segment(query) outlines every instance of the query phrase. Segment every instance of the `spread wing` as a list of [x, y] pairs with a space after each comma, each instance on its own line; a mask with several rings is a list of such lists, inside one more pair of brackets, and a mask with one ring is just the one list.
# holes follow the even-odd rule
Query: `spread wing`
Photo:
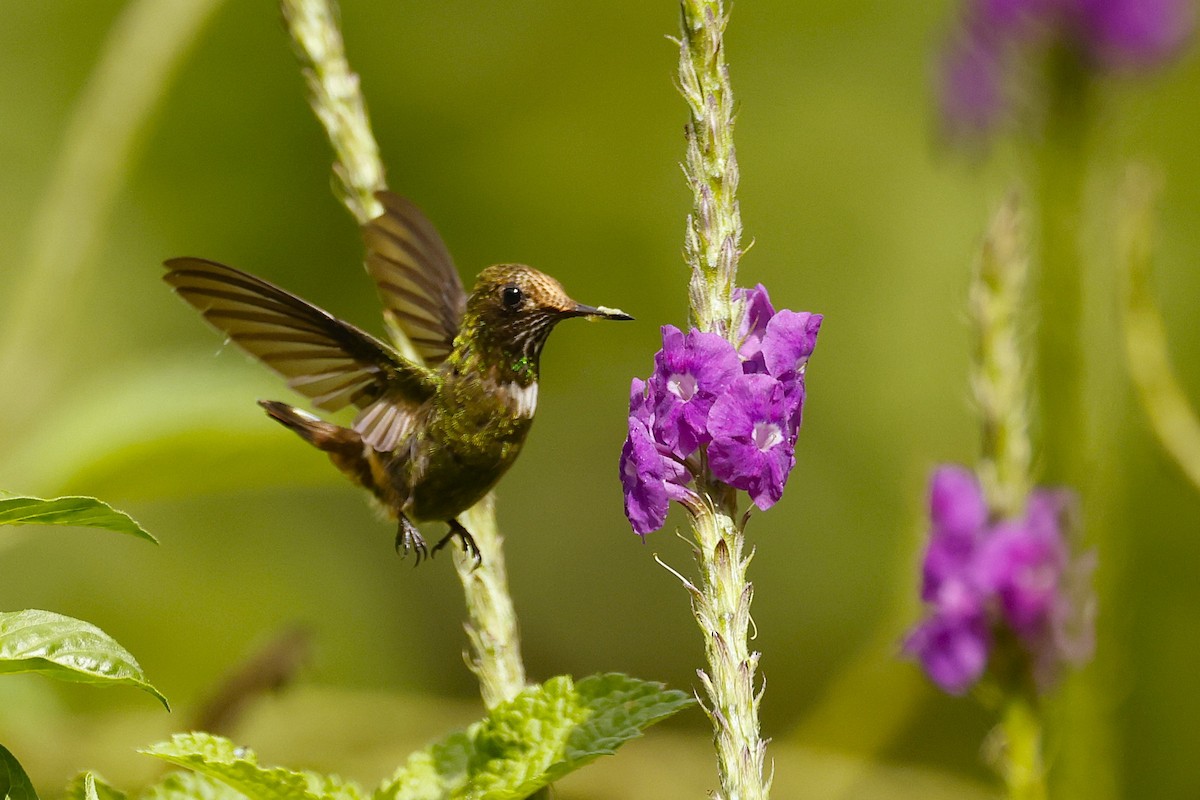
[[391, 348], [365, 332], [265, 280], [215, 262], [194, 258], [176, 258], [165, 262], [168, 272], [163, 278], [212, 325], [287, 380], [290, 387], [310, 398], [315, 407], [334, 412], [351, 404], [363, 410], [353, 427], [377, 449], [392, 449], [400, 437], [407, 434], [414, 411], [437, 390], [437, 378], [429, 370], [400, 358]]
[[384, 190], [375, 195], [385, 208], [383, 214], [362, 227], [367, 253], [366, 267], [379, 289], [388, 322], [407, 336], [428, 365], [437, 366], [450, 354], [466, 305], [466, 292], [449, 252], [433, 224], [412, 202]]

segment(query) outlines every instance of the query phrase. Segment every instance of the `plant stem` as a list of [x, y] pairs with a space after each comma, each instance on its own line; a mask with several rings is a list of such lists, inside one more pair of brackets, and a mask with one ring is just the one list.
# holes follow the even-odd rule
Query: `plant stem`
[[976, 351], [973, 361], [972, 388], [982, 427], [981, 462], [978, 471], [988, 496], [989, 507], [1000, 517], [1015, 517], [1023, 513], [1026, 498], [1033, 482], [1030, 472], [1031, 449], [1028, 431], [1026, 368], [1019, 335], [1027, 269], [1026, 249], [1019, 203], [1016, 196], [1011, 195], [993, 217], [981, 248], [969, 293], [969, 307], [976, 334]]
[[1120, 222], [1121, 228], [1119, 262], [1122, 272], [1123, 335], [1130, 375], [1144, 411], [1159, 442], [1196, 488], [1200, 490], [1200, 419], [1176, 376], [1169, 357], [1165, 325], [1154, 298], [1153, 279], [1154, 201], [1157, 192], [1157, 181], [1145, 169], [1131, 168], [1122, 187]]
[[526, 675], [520, 652], [517, 621], [511, 597], [508, 592], [506, 571], [502, 547], [503, 539], [496, 526], [493, 495], [489, 493], [483, 500], [463, 515], [463, 523], [471, 532], [480, 551], [482, 563], [477, 565], [475, 559], [460, 550], [454, 550], [454, 562], [468, 599], [467, 608], [468, 617], [464, 625], [472, 651], [468, 658], [468, 664], [479, 680], [483, 699], [489, 709], [516, 697], [526, 686]]
[[1047, 797], [1044, 768], [1042, 760], [1042, 734], [1039, 716], [1029, 699], [1023, 695], [1013, 695], [1008, 701], [1003, 713], [1002, 728], [1004, 738], [1003, 771], [1009, 800], [1043, 800]]
[[[374, 193], [385, 187], [384, 170], [368, 118], [357, 75], [350, 68], [345, 56], [336, 4], [331, 0], [281, 0], [281, 8], [308, 84], [310, 104], [327, 133], [335, 153], [335, 193], [361, 225], [382, 212]], [[508, 588], [501, 536], [496, 523], [494, 505], [490, 495], [463, 515], [484, 560], [476, 567], [456, 554], [456, 567], [463, 584], [468, 615], [467, 632], [473, 652], [467, 659], [480, 682], [482, 698], [489, 709], [513, 697], [526, 687], [515, 616]], [[418, 361], [415, 351], [398, 330], [392, 333], [405, 356]]]
[[103, 239], [109, 214], [137, 157], [138, 147], [181, 64], [200, 37], [203, 28], [221, 6], [222, 0], [190, 0], [166, 4], [153, 0], [135, 0], [122, 10], [106, 37], [102, 52], [72, 111], [48, 184], [35, 202], [27, 245], [14, 255], [4, 271], [16, 277], [0, 297], [0, 389], [5, 407], [4, 434], [28, 431], [28, 415], [38, 413], [53, 394], [56, 381], [70, 370], [69, 358], [82, 324], [98, 322], [85, 314], [80, 287], [86, 285], [85, 270]]
[[693, 613], [704, 636], [708, 671], [697, 671], [709, 701], [704, 707], [713, 725], [721, 789], [715, 796], [720, 800], [765, 800], [769, 795], [770, 779], [764, 776], [766, 742], [761, 738], [758, 711], [761, 693], [755, 690], [755, 674], [760, 654], [749, 649], [753, 587], [746, 577], [753, 554], [744, 555], [744, 533], [734, 522], [732, 508], [720, 508], [710, 505], [694, 516], [692, 524], [701, 576], [700, 586], [693, 588]]
[[722, 38], [728, 19], [722, 0], [683, 0], [680, 48], [679, 88], [690, 109], [685, 174], [694, 196], [693, 207], [687, 221], [684, 254], [691, 271], [689, 290], [692, 324], [700, 329], [731, 337], [736, 333], [738, 312], [731, 300], [737, 274], [742, 228], [736, 193], [739, 175], [733, 139], [734, 103]]
[[1084, 352], [1082, 346], [1082, 330], [1084, 281], [1079, 232], [1086, 169], [1087, 79], [1074, 53], [1062, 52], [1051, 57], [1052, 96], [1043, 141], [1037, 153], [1037, 184], [1040, 206], [1040, 278], [1038, 284], [1039, 311], [1037, 349], [1042, 478], [1045, 483], [1081, 486], [1086, 450], [1087, 415], [1084, 401]]
[[[1111, 448], [1119, 444], [1113, 437], [1122, 390], [1100, 402], [1086, 403], [1086, 364], [1082, 330], [1086, 276], [1080, 237], [1092, 118], [1090, 73], [1077, 54], [1063, 48], [1050, 56], [1050, 98], [1043, 137], [1036, 151], [1036, 183], [1040, 212], [1040, 256], [1038, 354], [1038, 395], [1041, 420], [1039, 458], [1043, 483], [1074, 486], [1081, 494], [1088, 535], [1101, 560], [1096, 575], [1096, 600], [1100, 609], [1118, 609], [1117, 589], [1123, 584], [1125, 539], [1112, 528], [1123, 490], [1120, 484], [1105, 484]], [[1120, 752], [1116, 740], [1115, 713], [1119, 688], [1118, 669], [1126, 640], [1119, 616], [1104, 612], [1097, 621], [1097, 650], [1105, 656], [1077, 674], [1061, 694], [1065, 698], [1062, 728], [1068, 731], [1056, 760], [1055, 779], [1063, 796], [1074, 797], [1085, 791], [1090, 800], [1107, 800], [1120, 796]], [[1089, 438], [1093, 429], [1107, 440]]]
[[[679, 88], [690, 109], [685, 174], [694, 197], [687, 223], [684, 254], [691, 271], [689, 289], [692, 326], [734, 340], [741, 311], [733, 301], [742, 229], [737, 199], [738, 169], [733, 141], [734, 103], [722, 36], [729, 19], [722, 0], [682, 0], [682, 37], [680, 41]], [[721, 800], [763, 800], [769, 796], [770, 779], [763, 776], [766, 742], [761, 738], [758, 712], [760, 697], [754, 685], [759, 653], [749, 650], [750, 610], [753, 589], [746, 576], [751, 557], [744, 555], [744, 533], [735, 522], [736, 494], [714, 482], [706, 487], [692, 518], [696, 557], [701, 576], [698, 588], [685, 582], [692, 594], [693, 611], [704, 637], [708, 671], [697, 672], [709, 698], [706, 710], [713, 726], [721, 789], [716, 796]]]

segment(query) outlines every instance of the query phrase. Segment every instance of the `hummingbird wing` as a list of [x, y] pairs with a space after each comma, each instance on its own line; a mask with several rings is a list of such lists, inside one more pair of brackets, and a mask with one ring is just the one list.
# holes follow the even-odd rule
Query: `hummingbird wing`
[[366, 269], [378, 286], [388, 323], [406, 335], [429, 366], [439, 365], [450, 353], [466, 307], [466, 293], [449, 251], [432, 223], [411, 201], [386, 191], [380, 191], [375, 196], [384, 205], [384, 213], [362, 227], [367, 252]]
[[212, 325], [230, 337], [235, 343], [286, 379], [290, 387], [310, 398], [315, 407], [334, 412], [351, 404], [364, 411], [360, 420], [371, 410], [380, 424], [365, 425], [364, 440], [380, 441], [400, 435], [408, 426], [399, 424], [437, 391], [438, 378], [431, 370], [403, 359], [389, 347], [367, 333], [271, 283], [231, 267], [198, 258], [175, 258], [165, 262], [168, 272], [163, 278]]

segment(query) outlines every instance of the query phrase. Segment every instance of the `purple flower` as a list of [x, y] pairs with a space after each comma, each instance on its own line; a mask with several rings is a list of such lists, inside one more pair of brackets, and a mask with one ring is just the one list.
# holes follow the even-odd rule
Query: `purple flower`
[[774, 309], [766, 289], [761, 284], [753, 289], [736, 289], [733, 298], [744, 306], [736, 346], [719, 335], [693, 330], [685, 333], [670, 325], [662, 327], [663, 345], [655, 357], [655, 368], [647, 382], [635, 378], [631, 384], [628, 421], [629, 433], [622, 452], [620, 466], [626, 512], [635, 531], [642, 535], [663, 526], [671, 499], [692, 505], [698, 498], [689, 486], [694, 478], [704, 484], [714, 480], [745, 491], [761, 510], [777, 503], [795, 461], [794, 452], [806, 393], [805, 373], [822, 321], [822, 315]]
[[663, 347], [655, 357], [655, 370], [649, 381], [650, 390], [656, 399], [653, 427], [654, 436], [680, 459], [686, 458], [708, 441], [707, 417], [717, 397], [741, 371], [736, 351], [726, 339], [718, 335], [694, 330], [684, 334], [672, 325], [662, 327]]
[[905, 653], [920, 660], [928, 676], [947, 693], [961, 695], [978, 680], [985, 670], [991, 646], [990, 633], [983, 614], [960, 616], [936, 613], [910, 633], [903, 646]]
[[994, 129], [1011, 103], [1009, 95], [1025, 72], [1023, 63], [1042, 60], [1052, 49], [1072, 53], [1084, 69], [1095, 73], [1154, 68], [1175, 56], [1190, 37], [1195, 19], [1191, 0], [965, 0], [962, 26], [946, 53], [942, 70], [942, 111], [954, 133], [979, 133]]
[[643, 535], [660, 529], [665, 522], [670, 499], [683, 500], [689, 495], [684, 485], [689, 477], [682, 465], [662, 454], [646, 426], [641, 420], [631, 417], [629, 421], [629, 435], [623, 447], [620, 462], [620, 472], [624, 495], [626, 515], [636, 533]]
[[982, 489], [973, 473], [962, 467], [951, 465], [939, 468], [934, 474], [929, 497], [931, 529], [930, 541], [925, 553], [921, 597], [928, 602], [936, 602], [944, 584], [951, 582], [972, 582], [971, 570], [979, 545], [985, 534], [988, 520], [988, 512]]
[[1004, 620], [1017, 636], [1031, 646], [1036, 646], [1048, 631], [1052, 613], [1057, 604], [1068, 555], [1058, 524], [1059, 510], [1063, 497], [1055, 493], [1037, 491], [1030, 497], [1029, 510], [1024, 519], [1003, 522], [995, 526], [979, 554], [979, 578], [982, 585], [995, 594]]
[[1094, 604], [1085, 588], [1093, 562], [1091, 554], [1072, 560], [1068, 542], [1070, 511], [1074, 503], [1069, 492], [1039, 489], [1030, 494], [1025, 513], [1019, 518], [992, 520], [982, 489], [975, 475], [964, 467], [951, 465], [938, 468], [931, 483], [930, 504], [931, 537], [924, 556], [921, 597], [930, 607], [928, 618], [915, 627], [905, 642], [905, 652], [920, 659], [930, 678], [949, 693], [962, 693], [983, 673], [993, 633], [1002, 628], [1012, 635], [1001, 639], [1017, 643], [1038, 686], [1049, 686], [1062, 663], [1079, 663], [1091, 655]]
[[815, 348], [818, 334], [823, 319], [823, 315], [783, 309], [769, 320], [761, 344], [761, 353], [766, 372], [781, 380], [802, 372]]
[[795, 462], [790, 422], [796, 412], [782, 383], [767, 375], [751, 374], [737, 377], [713, 405], [708, 421], [708, 431], [712, 439], [708, 449], [709, 466], [715, 478], [735, 488], [746, 490], [755, 504], [764, 511], [779, 500], [789, 473]]
[[737, 351], [743, 360], [751, 360], [759, 353], [767, 325], [776, 313], [765, 287], [761, 283], [752, 289], [739, 288], [734, 290], [732, 299], [743, 304], [743, 315], [738, 331], [737, 340], [741, 343]]
[[650, 388], [645, 381], [634, 377], [631, 382], [629, 409], [629, 419], [637, 419], [649, 427], [653, 417], [654, 400], [650, 392]]
[[1193, 28], [1194, 14], [1191, 0], [1077, 0], [1081, 22], [1081, 37], [1088, 42], [1093, 57], [1105, 66], [1114, 69], [1135, 69], [1152, 67], [1176, 54], [1187, 40]]
[[989, 38], [979, 41], [964, 36], [964, 40], [953, 45], [942, 58], [940, 99], [942, 117], [956, 135], [977, 135], [996, 128], [1007, 106], [1003, 83], [1004, 79], [1002, 54]]
[[1094, 554], [1088, 553], [1073, 563], [1066, 539], [1072, 502], [1071, 495], [1061, 491], [1037, 490], [1030, 495], [1025, 515], [1021, 520], [998, 523], [981, 549], [978, 560], [979, 582], [995, 597], [1000, 617], [1034, 659], [1034, 673], [1039, 685], [1047, 685], [1056, 674], [1061, 663], [1079, 663], [1090, 657], [1093, 643], [1093, 599], [1085, 586], [1094, 562]]

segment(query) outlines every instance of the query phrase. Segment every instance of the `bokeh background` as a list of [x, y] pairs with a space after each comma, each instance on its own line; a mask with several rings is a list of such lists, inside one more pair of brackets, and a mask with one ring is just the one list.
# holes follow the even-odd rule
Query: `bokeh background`
[[[92, 493], [129, 512], [162, 541], [159, 548], [96, 531], [8, 530], [0, 542], [0, 609], [46, 608], [93, 621], [132, 651], [175, 708], [169, 717], [148, 697], [126, 690], [97, 691], [18, 676], [0, 680], [0, 737], [50, 795], [83, 767], [130, 786], [158, 768], [133, 750], [186, 727], [227, 671], [292, 624], [310, 630], [313, 651], [290, 689], [249, 709], [233, 735], [267, 760], [376, 781], [414, 748], [480, 715], [474, 679], [463, 664], [462, 596], [449, 562], [412, 567], [392, 553], [393, 529], [318, 455], [260, 413], [255, 398], [297, 400], [268, 372], [227, 346], [160, 282], [162, 259], [185, 254], [213, 258], [263, 275], [370, 331], [383, 332], [354, 225], [330, 192], [330, 150], [311, 112], [277, 9], [271, 2], [218, 2], [170, 74], [134, 73], [130, 82], [164, 83], [148, 122], [108, 173], [94, 231], [85, 208], [47, 229], [47, 208], [94, 195], [59, 182], [112, 158], [113, 127], [73, 121], [125, 3], [0, 0], [0, 330], [10, 359], [0, 379], [0, 488], [20, 494]], [[827, 315], [813, 363], [798, 465], [782, 503], [753, 520], [756, 641], [768, 686], [761, 710], [780, 797], [983, 797], [996, 790], [983, 753], [992, 717], [975, 703], [941, 696], [897, 650], [918, 609], [915, 597], [926, 477], [937, 462], [974, 460], [978, 441], [968, 396], [969, 338], [964, 306], [970, 263], [988, 214], [1023, 173], [1011, 148], [956, 150], [939, 134], [932, 91], [937, 52], [955, 22], [956, 2], [766, 0], [736, 4], [726, 41], [737, 99], [741, 213], [753, 247], [742, 262], [742, 283], [765, 282], [778, 305]], [[552, 272], [578, 300], [630, 310], [635, 325], [562, 325], [545, 351], [539, 416], [523, 455], [499, 489], [499, 510], [530, 677], [618, 670], [692, 689], [703, 652], [680, 585], [652, 557], [688, 572], [689, 547], [668, 529], [639, 542], [623, 519], [617, 468], [629, 378], [649, 373], [660, 324], [686, 322], [682, 234], [689, 198], [679, 170], [686, 110], [673, 88], [678, 13], [674, 2], [346, 2], [342, 16], [350, 61], [361, 77], [392, 187], [417, 201], [439, 226], [467, 280], [486, 264], [516, 259]], [[1120, 446], [1101, 459], [1122, 497], [1108, 521], [1121, 535], [1117, 593], [1104, 609], [1121, 635], [1097, 654], [1113, 667], [1112, 732], [1123, 797], [1199, 797], [1200, 643], [1200, 497], [1158, 449], [1124, 379], [1111, 294], [1089, 297], [1089, 341], [1112, 381], [1104, 403], [1121, 425]], [[1091, 198], [1094, 285], [1112, 284], [1111, 189], [1131, 156], [1156, 164], [1164, 177], [1157, 286], [1182, 383], [1200, 399], [1200, 347], [1195, 313], [1200, 255], [1200, 60], [1193, 51], [1152, 79], [1105, 84]], [[716, 781], [706, 719], [692, 709], [559, 787], [562, 798], [697, 796]], [[120, 104], [82, 118], [123, 125]], [[17, 303], [41, 298], [26, 318]]]

